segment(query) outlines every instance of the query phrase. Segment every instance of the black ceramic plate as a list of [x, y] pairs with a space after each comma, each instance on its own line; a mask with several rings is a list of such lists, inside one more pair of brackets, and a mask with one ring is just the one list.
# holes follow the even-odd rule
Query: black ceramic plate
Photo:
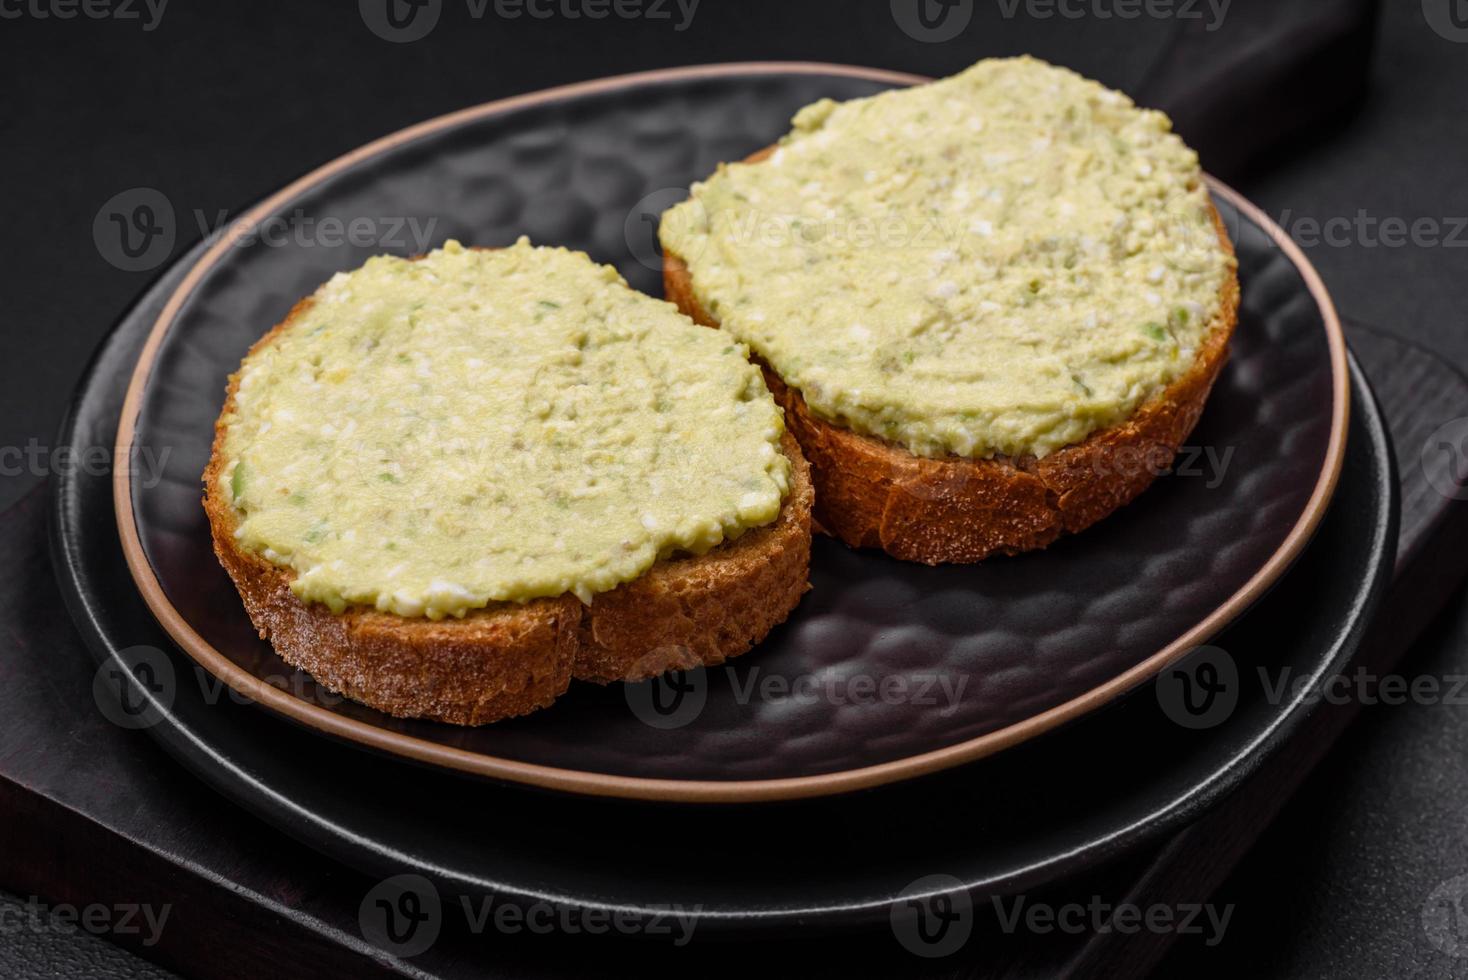
[[[1315, 538], [1289, 574], [1245, 616], [1214, 638], [1239, 670], [1237, 693], [1205, 728], [1182, 727], [1166, 715], [1150, 692], [1127, 699], [1008, 751], [921, 779], [843, 796], [758, 806], [702, 807], [572, 798], [456, 777], [329, 740], [222, 696], [216, 682], [173, 646], [134, 588], [118, 541], [110, 479], [81, 468], [65, 469], [54, 482], [52, 541], [58, 577], [77, 625], [104, 668], [127, 668], [144, 682], [130, 690], [151, 736], [210, 785], [272, 823], [333, 856], [377, 875], [422, 872], [447, 892], [494, 893], [507, 903], [549, 899], [571, 907], [644, 911], [671, 903], [701, 906], [700, 932], [722, 928], [800, 928], [885, 919], [893, 898], [922, 876], [946, 873], [971, 890], [1010, 893], [1076, 873], [1198, 816], [1285, 740], [1311, 705], [1309, 690], [1320, 678], [1344, 671], [1391, 569], [1396, 487], [1385, 433], [1366, 385], [1354, 375], [1350, 437], [1337, 493]], [[112, 444], [128, 377], [154, 321], [203, 250], [198, 249], [152, 287], [101, 348], [84, 379], [57, 444], [77, 451]], [[794, 75], [783, 81], [731, 72], [712, 86], [789, 86], [792, 103], [821, 93], [854, 94], [848, 77]], [[1246, 252], [1245, 279], [1269, 284], [1271, 302], [1310, 306], [1292, 272], [1273, 272], [1275, 255], [1268, 250]], [[1259, 681], [1259, 669], [1296, 681], [1272, 696]], [[217, 591], [220, 603], [237, 601], [226, 584]]]
[[[314, 729], [438, 766], [579, 792], [655, 799], [744, 801], [828, 794], [905, 778], [986, 756], [1101, 706], [1208, 639], [1261, 595], [1300, 552], [1325, 510], [1343, 458], [1348, 402], [1344, 345], [1330, 302], [1303, 258], [1268, 220], [1224, 187], [1214, 193], [1240, 254], [1243, 301], [1233, 356], [1210, 401], [1182, 471], [1100, 526], [1039, 553], [977, 565], [927, 568], [817, 540], [811, 591], [797, 611], [756, 650], [728, 667], [696, 674], [673, 712], [652, 710], [658, 686], [578, 688], [548, 711], [476, 730], [394, 719], [332, 697], [286, 667], [256, 635], [212, 551], [199, 486], [225, 381], [249, 345], [324, 279], [383, 250], [411, 254], [450, 238], [501, 246], [523, 233], [615, 263], [635, 286], [658, 291], [652, 218], [720, 160], [742, 157], [780, 134], [794, 109], [821, 96], [863, 96], [908, 79], [850, 69], [738, 66], [669, 72], [585, 85], [464, 111], [388, 137], [315, 172], [256, 207], [190, 266], [148, 337], [122, 412], [117, 457], [164, 459], [161, 475], [136, 466], [116, 473], [116, 513], [131, 571], [154, 614], [184, 651], [231, 687]], [[332, 222], [365, 229], [366, 241], [326, 240]]]
[[[378, 877], [410, 871], [429, 876], [445, 893], [494, 894], [504, 902], [556, 901], [566, 907], [647, 911], [658, 903], [702, 906], [699, 932], [744, 928], [803, 933], [820, 926], [881, 921], [894, 897], [919, 877], [946, 873], [973, 890], [1009, 894], [1087, 869], [1189, 821], [1230, 790], [1286, 739], [1310, 708], [1309, 691], [1323, 678], [1343, 673], [1392, 567], [1396, 486], [1385, 434], [1366, 386], [1354, 377], [1352, 434], [1337, 494], [1313, 542], [1275, 589], [1213, 642], [1231, 653], [1241, 684], [1211, 727], [1181, 728], [1148, 691], [997, 755], [913, 781], [832, 798], [715, 808], [572, 797], [465, 779], [342, 744], [220, 696], [218, 683], [173, 646], [132, 586], [116, 533], [110, 479], [77, 467], [59, 473], [53, 486], [52, 540], [58, 577], [72, 614], [106, 676], [123, 667], [143, 682], [130, 689], [140, 723], [171, 754], [221, 793], [312, 846]], [[182, 266], [156, 284], [104, 344], [84, 378], [58, 445], [81, 449], [111, 444], [128, 371], [164, 301], [183, 276]], [[1273, 699], [1257, 679], [1261, 670], [1296, 681]]]

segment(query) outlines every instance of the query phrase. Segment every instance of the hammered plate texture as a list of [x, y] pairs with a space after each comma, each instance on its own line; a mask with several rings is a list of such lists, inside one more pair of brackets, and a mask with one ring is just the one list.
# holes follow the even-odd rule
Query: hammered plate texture
[[[1294, 265], [1261, 230], [1219, 199], [1239, 252], [1243, 302], [1233, 354], [1182, 459], [1189, 469], [1159, 479], [1138, 501], [1082, 535], [1060, 541], [1046, 551], [964, 567], [926, 568], [816, 539], [809, 593], [787, 623], [738, 662], [700, 675], [702, 708], [673, 730], [647, 725], [623, 688], [578, 685], [550, 710], [476, 730], [392, 719], [300, 683], [300, 696], [379, 727], [496, 758], [604, 774], [683, 780], [738, 780], [814, 776], [904, 759], [997, 731], [1085, 694], [1167, 646], [1230, 598], [1276, 552], [1304, 510], [1326, 459], [1331, 427], [1332, 368], [1323, 318]], [[721, 161], [739, 158], [779, 137], [795, 109], [819, 97], [850, 98], [881, 90], [877, 81], [815, 74], [733, 75], [676, 82], [651, 82], [539, 103], [458, 124], [366, 159], [275, 209], [287, 221], [369, 218], [382, 239], [401, 218], [396, 241], [330, 246], [308, 236], [232, 247], [188, 295], [161, 346], [139, 410], [136, 444], [168, 453], [161, 482], [133, 481], [133, 503], [143, 546], [169, 600], [207, 643], [261, 678], [292, 673], [253, 632], [232, 586], [212, 554], [199, 485], [227, 378], [250, 344], [328, 277], [384, 250], [409, 255], [449, 238], [496, 247], [527, 233], [536, 243], [568, 245], [617, 266], [633, 286], [661, 296], [652, 218]], [[758, 690], [854, 690], [856, 676], [912, 691], [964, 678], [961, 695], [951, 699], [751, 695]]]

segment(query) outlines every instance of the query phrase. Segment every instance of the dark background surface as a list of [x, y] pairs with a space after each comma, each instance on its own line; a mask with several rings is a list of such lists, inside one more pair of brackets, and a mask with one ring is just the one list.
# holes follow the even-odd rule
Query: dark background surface
[[[151, 31], [139, 20], [40, 17], [7, 1], [0, 9], [24, 12], [0, 21], [0, 147], [3, 389], [0, 447], [47, 446], [88, 353], [153, 272], [125, 272], [110, 265], [93, 242], [93, 218], [112, 195], [141, 186], [166, 195], [176, 215], [176, 252], [279, 185], [369, 139], [445, 111], [546, 86], [649, 68], [702, 62], [787, 59], [834, 61], [942, 75], [989, 55], [1031, 52], [1133, 92], [1144, 87], [1177, 23], [1167, 19], [1036, 18], [1021, 4], [1012, 18], [996, 0], [976, 0], [972, 23], [952, 41], [921, 43], [897, 28], [886, 0], [781, 2], [702, 0], [684, 31], [676, 2], [667, 20], [502, 19], [490, 8], [475, 20], [462, 0], [446, 0], [439, 24], [424, 41], [391, 45], [370, 33], [352, 2], [216, 4], [173, 0]], [[1468, 869], [1468, 707], [1437, 704], [1371, 708], [1216, 900], [1237, 905], [1225, 939], [1216, 949], [1185, 940], [1161, 975], [1274, 976], [1463, 976], [1468, 964], [1435, 951], [1422, 927], [1424, 904], [1437, 884]], [[1468, 339], [1462, 301], [1468, 276], [1468, 228], [1453, 243], [1384, 245], [1369, 221], [1432, 219], [1443, 238], [1468, 214], [1468, 47], [1432, 30], [1420, 0], [1390, 0], [1381, 12], [1367, 98], [1348, 119], [1262, 161], [1237, 185], [1304, 243], [1344, 313], [1435, 349], [1468, 369]], [[146, 967], [99, 941], [43, 930], [0, 933], [0, 974], [128, 976]], [[1465, 671], [1468, 611], [1461, 599], [1407, 662], [1405, 673], [1444, 675]], [[45, 474], [0, 476], [0, 506], [8, 505]], [[1345, 237], [1312, 245], [1309, 221], [1350, 220]], [[1224, 44], [1250, 2], [1237, 0], [1216, 36]], [[1282, 5], [1307, 28], [1319, 3]]]

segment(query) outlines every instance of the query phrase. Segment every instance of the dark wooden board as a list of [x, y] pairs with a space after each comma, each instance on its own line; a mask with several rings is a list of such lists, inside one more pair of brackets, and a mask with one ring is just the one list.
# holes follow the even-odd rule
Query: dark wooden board
[[[1367, 370], [1393, 438], [1401, 490], [1402, 509], [1396, 575], [1382, 609], [1355, 658], [1356, 665], [1380, 676], [1392, 670], [1462, 581], [1468, 562], [1468, 508], [1435, 490], [1426, 468], [1447, 465], [1444, 456], [1422, 453], [1431, 435], [1444, 423], [1468, 414], [1468, 381], [1432, 354], [1378, 331], [1358, 326], [1348, 330], [1353, 350]], [[1360, 701], [1325, 700], [1284, 750], [1273, 756], [1230, 800], [1172, 838], [1150, 860], [1119, 900], [1142, 905], [1206, 902], [1360, 710]], [[1143, 932], [1092, 943], [1078, 956], [1075, 976], [1143, 974], [1157, 964], [1174, 937]]]
[[[0, 703], [6, 721], [0, 752], [0, 809], [7, 845], [0, 849], [0, 887], [56, 902], [171, 905], [170, 921], [158, 945], [143, 949], [135, 935], [111, 937], [163, 965], [190, 976], [375, 976], [505, 977], [748, 973], [750, 944], [690, 950], [639, 941], [577, 935], [474, 935], [447, 927], [430, 951], [406, 961], [380, 952], [362, 938], [357, 912], [373, 881], [325, 859], [235, 808], [191, 778], [142, 733], [119, 730], [98, 712], [92, 693], [94, 663], [71, 628], [49, 571], [44, 529], [44, 497], [37, 492], [0, 518], [0, 618], [7, 632]], [[1468, 524], [1463, 507], [1433, 490], [1419, 461], [1421, 447], [1439, 423], [1468, 413], [1468, 384], [1433, 356], [1374, 331], [1355, 329], [1352, 344], [1373, 382], [1397, 444], [1404, 505], [1396, 582], [1377, 628], [1357, 658], [1377, 672], [1393, 665], [1468, 567]], [[1325, 705], [1308, 720], [1306, 729], [1217, 809], [1152, 853], [1141, 854], [1033, 900], [1086, 902], [1090, 896], [1142, 904], [1204, 902], [1354, 715], [1354, 705]], [[805, 973], [819, 965], [848, 975], [986, 977], [1138, 975], [1164, 954], [1170, 934], [1005, 935], [983, 922], [961, 952], [944, 960], [920, 961], [900, 948], [890, 933], [815, 943], [787, 942], [757, 949], [767, 973]]]

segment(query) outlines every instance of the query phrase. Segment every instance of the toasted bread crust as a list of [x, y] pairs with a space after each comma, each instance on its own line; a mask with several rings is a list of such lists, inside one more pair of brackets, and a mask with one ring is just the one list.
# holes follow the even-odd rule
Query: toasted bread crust
[[[929, 458], [915, 456], [901, 446], [830, 423], [811, 414], [801, 395], [764, 364], [766, 379], [811, 466], [816, 492], [815, 518], [820, 529], [855, 547], [879, 548], [896, 558], [931, 564], [975, 562], [996, 553], [1013, 554], [1046, 547], [1064, 533], [1077, 533], [1134, 499], [1164, 470], [1194, 427], [1223, 364], [1237, 319], [1240, 287], [1232, 272], [1221, 290], [1220, 307], [1189, 370], [1140, 407], [1126, 420], [1043, 457]], [[714, 328], [720, 325], [695, 298], [690, 270], [680, 256], [665, 253], [663, 269], [665, 296], [695, 321]], [[1216, 207], [1210, 208], [1220, 241], [1231, 256], [1234, 251]], [[769, 147], [747, 158], [752, 163], [769, 154]]]
[[[715, 665], [745, 652], [785, 619], [807, 589], [813, 495], [809, 468], [793, 436], [786, 432], [782, 447], [791, 463], [791, 488], [777, 519], [699, 556], [660, 561], [644, 575], [596, 597], [589, 607], [572, 595], [493, 605], [452, 620], [411, 619], [358, 606], [335, 615], [323, 604], [301, 602], [289, 588], [295, 574], [236, 543], [237, 513], [222, 491], [224, 424], [217, 420], [212, 452], [204, 475], [204, 502], [216, 554], [237, 588], [253, 625], [285, 662], [308, 672], [320, 685], [390, 714], [473, 726], [524, 714], [551, 704], [575, 678], [600, 683], [643, 680], [669, 670]], [[251, 353], [272, 342], [313, 302], [307, 297], [251, 348]], [[231, 376], [221, 418], [233, 410], [239, 374]]]

